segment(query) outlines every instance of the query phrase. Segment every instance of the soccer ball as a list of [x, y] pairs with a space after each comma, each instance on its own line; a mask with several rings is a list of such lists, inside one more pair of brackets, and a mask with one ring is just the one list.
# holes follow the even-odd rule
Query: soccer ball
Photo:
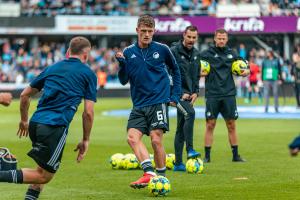
[[135, 155], [130, 153], [128, 154], [126, 154], [123, 159], [123, 163], [124, 161], [123, 165], [124, 169], [134, 169], [138, 168], [139, 164], [139, 163]]
[[153, 168], [155, 168], [155, 166], [154, 155], [153, 154], [149, 154], [149, 155]]
[[124, 155], [120, 153], [115, 153], [117, 154], [113, 154], [110, 159], [109, 161], [112, 168], [115, 169], [120, 169], [122, 168], [122, 164], [124, 156]]
[[201, 60], [200, 61], [201, 73], [209, 74], [210, 70], [210, 65], [207, 61]]
[[169, 181], [166, 177], [162, 176], [156, 176], [152, 177], [148, 185], [148, 188], [150, 192], [153, 196], [163, 196], [167, 195], [170, 191], [171, 190], [171, 186]]
[[186, 163], [186, 171], [189, 173], [193, 173], [198, 174], [203, 173], [203, 171], [204, 167], [203, 162], [200, 158], [195, 158], [197, 159], [189, 159]]
[[240, 74], [244, 72], [244, 70], [248, 70], [248, 64], [242, 60], [237, 60], [233, 62], [232, 65], [232, 73], [236, 75], [242, 75]]
[[175, 161], [175, 155], [173, 154], [167, 154], [166, 157], [166, 167], [167, 169], [171, 169], [171, 171], [174, 167]]

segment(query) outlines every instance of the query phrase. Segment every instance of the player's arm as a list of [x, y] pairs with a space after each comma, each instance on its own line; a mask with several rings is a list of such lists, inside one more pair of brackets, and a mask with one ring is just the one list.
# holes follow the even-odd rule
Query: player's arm
[[126, 65], [127, 65], [127, 62], [125, 57], [123, 53], [121, 52], [117, 52], [115, 56], [119, 63], [119, 68], [120, 68], [118, 73], [118, 77], [120, 81], [120, 82], [122, 85], [126, 85], [128, 83], [129, 79], [129, 78]]
[[85, 156], [88, 150], [89, 143], [90, 139], [90, 136], [93, 124], [94, 118], [94, 104], [97, 100], [97, 78], [95, 74], [91, 71], [89, 75], [87, 77], [87, 84], [88, 82], [84, 96], [84, 110], [82, 114], [82, 118], [83, 134], [82, 140], [80, 141], [74, 151], [78, 151], [77, 160], [77, 162], [80, 162]]
[[181, 97], [182, 92], [181, 89], [181, 80], [180, 71], [177, 63], [174, 56], [170, 50], [167, 46], [165, 46], [166, 50], [166, 63], [170, 68], [172, 72], [173, 87], [172, 87], [170, 100], [171, 100], [170, 104], [174, 106], [177, 104]]
[[80, 162], [85, 156], [88, 150], [89, 143], [90, 139], [90, 136], [93, 124], [94, 118], [94, 101], [85, 99], [84, 102], [84, 111], [82, 115], [83, 131], [83, 137], [81, 141], [77, 146], [75, 150], [76, 151], [78, 150], [77, 162]]
[[20, 96], [20, 111], [21, 119], [19, 123], [19, 129], [17, 133], [17, 134], [20, 138], [23, 136], [27, 137], [28, 135], [28, 112], [30, 105], [30, 98], [39, 92], [39, 90], [30, 86], [27, 86], [22, 92]]

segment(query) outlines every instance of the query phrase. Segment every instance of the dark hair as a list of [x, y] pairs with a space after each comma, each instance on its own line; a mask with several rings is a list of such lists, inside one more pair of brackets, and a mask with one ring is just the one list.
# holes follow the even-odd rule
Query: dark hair
[[218, 33], [223, 34], [224, 34], [224, 33], [228, 35], [228, 33], [225, 29], [221, 28], [217, 29], [215, 32], [215, 37]]
[[155, 27], [155, 23], [154, 18], [150, 15], [141, 15], [138, 20], [137, 24], [138, 28], [140, 25], [143, 25], [154, 28]]
[[190, 25], [189, 27], [188, 25], [185, 29], [184, 33], [186, 33], [188, 30], [193, 32], [196, 31], [198, 32], [198, 28], [196, 26]]
[[72, 38], [70, 42], [69, 47], [70, 53], [74, 55], [78, 55], [82, 54], [85, 48], [91, 48], [91, 44], [89, 40], [87, 38], [79, 36]]

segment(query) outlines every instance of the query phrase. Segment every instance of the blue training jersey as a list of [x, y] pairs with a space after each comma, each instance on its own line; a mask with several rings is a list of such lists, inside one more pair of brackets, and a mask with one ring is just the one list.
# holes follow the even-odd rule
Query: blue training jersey
[[68, 126], [77, 110], [78, 106], [81, 102], [82, 98], [96, 102], [97, 84], [97, 78], [94, 72], [86, 65], [76, 58], [70, 58], [60, 61], [53, 65], [48, 67], [30, 83], [30, 86], [39, 90], [43, 89], [43, 93], [40, 99], [36, 110], [31, 119], [31, 121], [49, 125], [61, 125]]
[[[147, 48], [140, 48], [137, 43], [125, 48], [123, 53], [125, 58], [118, 58], [120, 65], [120, 69], [118, 74], [121, 84], [125, 85], [128, 81], [130, 83], [131, 95], [134, 107], [141, 107], [163, 103], [167, 103], [172, 101], [177, 103], [181, 96], [181, 81], [179, 68], [173, 55], [168, 46], [157, 42], [151, 42]], [[171, 82], [168, 71], [169, 69], [172, 73], [172, 80], [173, 84], [171, 88]]]

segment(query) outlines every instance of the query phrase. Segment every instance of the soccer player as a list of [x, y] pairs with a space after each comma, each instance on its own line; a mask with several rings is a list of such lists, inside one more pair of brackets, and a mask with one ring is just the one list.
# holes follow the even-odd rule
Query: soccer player
[[[51, 180], [58, 169], [60, 165], [69, 125], [81, 102], [82, 98], [84, 99], [84, 110], [82, 115], [83, 125], [83, 137], [81, 143], [80, 141], [75, 150], [78, 151], [77, 161], [80, 162], [85, 156], [88, 150], [90, 134], [93, 122], [94, 114], [94, 102], [96, 102], [96, 92], [97, 78], [93, 71], [85, 64], [88, 60], [91, 47], [90, 41], [83, 37], [74, 37], [70, 42], [68, 51], [69, 53], [69, 58], [48, 67], [25, 88], [21, 94], [20, 103], [21, 120], [17, 134], [20, 138], [29, 136], [32, 142], [32, 148], [28, 154], [38, 165], [36, 169], [23, 168], [19, 170], [0, 171], [0, 182], [19, 183], [23, 183], [30, 184], [24, 200], [33, 200], [38, 198], [43, 186]], [[43, 89], [43, 93], [40, 99], [36, 110], [28, 123], [28, 111], [30, 104], [30, 98]]]
[[171, 51], [175, 57], [180, 69], [181, 77], [182, 91], [183, 95], [177, 105], [177, 128], [174, 142], [175, 152], [175, 162], [174, 171], [186, 171], [185, 166], [182, 161], [182, 155], [184, 144], [185, 141], [187, 154], [188, 159], [193, 158], [200, 156], [200, 153], [196, 152], [193, 148], [193, 136], [195, 116], [195, 111], [193, 105], [197, 98], [199, 92], [200, 66], [199, 51], [193, 46], [197, 42], [198, 36], [198, 32], [197, 27], [193, 26], [187, 26], [183, 34], [183, 40], [181, 40], [171, 47]]
[[[205, 80], [205, 87], [206, 109], [205, 113], [206, 117], [205, 144], [205, 155], [204, 162], [211, 162], [211, 148], [213, 141], [213, 134], [216, 124], [218, 114], [221, 113], [226, 123], [228, 134], [233, 156], [232, 161], [235, 162], [242, 162], [246, 161], [238, 154], [238, 141], [237, 137], [235, 120], [238, 118], [238, 114], [236, 104], [236, 89], [231, 69], [233, 61], [240, 59], [232, 49], [227, 46], [228, 38], [228, 34], [226, 30], [222, 29], [217, 29], [214, 36], [215, 46], [211, 47], [207, 50], [201, 53], [201, 59], [210, 63], [211, 69], [209, 74], [201, 74], [206, 75]], [[249, 70], [244, 70], [241, 76], [246, 76], [249, 74]]]
[[9, 106], [12, 100], [12, 94], [7, 92], [3, 92], [1, 93], [0, 94], [0, 104], [1, 104], [5, 106]]
[[[154, 158], [156, 166], [156, 170], [159, 175], [165, 175], [166, 168], [165, 165], [166, 156], [162, 141], [163, 137], [163, 133], [169, 130], [168, 117], [168, 110], [167, 103], [175, 107], [181, 96], [181, 84], [179, 68], [173, 55], [170, 50], [166, 45], [152, 41], [155, 30], [155, 22], [152, 16], [147, 15], [143, 15], [139, 17], [136, 30], [138, 38], [137, 43], [131, 45], [124, 49], [123, 53], [117, 51], [116, 56], [120, 65], [120, 69], [118, 74], [121, 84], [125, 85], [130, 82], [131, 96], [133, 103], [133, 107], [129, 117], [127, 128], [128, 134], [127, 141], [141, 164], [144, 174], [141, 178], [129, 185], [134, 188], [142, 188], [147, 186], [150, 179], [155, 173], [149, 157], [149, 154], [146, 147], [142, 141], [142, 135], [150, 136], [152, 147], [154, 151]], [[168, 72], [168, 67], [172, 72], [172, 80], [173, 84], [171, 88], [171, 81]]]

